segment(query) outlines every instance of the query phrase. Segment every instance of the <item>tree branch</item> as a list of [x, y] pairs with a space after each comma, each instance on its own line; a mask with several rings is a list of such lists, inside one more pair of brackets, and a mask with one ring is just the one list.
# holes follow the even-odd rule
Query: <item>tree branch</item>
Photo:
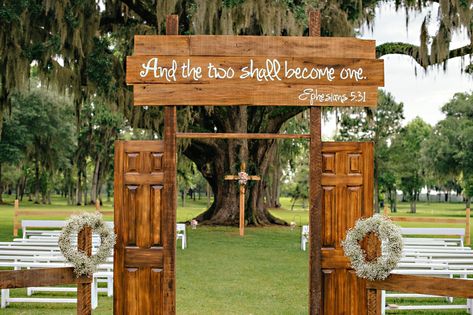
[[121, 2], [125, 4], [145, 21], [149, 24], [154, 26], [158, 26], [157, 15], [150, 11], [146, 8], [143, 2], [135, 0], [121, 0]]
[[421, 59], [419, 46], [401, 42], [388, 42], [380, 45], [376, 47], [376, 54], [378, 58], [385, 55], [393, 54], [397, 54], [406, 55], [411, 57], [420, 65], [425, 68], [428, 66], [433, 65], [440, 64], [444, 62], [449, 59], [468, 55], [473, 54], [473, 45], [466, 45], [462, 47], [455, 49], [450, 50], [446, 58], [441, 59], [433, 58], [430, 54], [424, 63]]

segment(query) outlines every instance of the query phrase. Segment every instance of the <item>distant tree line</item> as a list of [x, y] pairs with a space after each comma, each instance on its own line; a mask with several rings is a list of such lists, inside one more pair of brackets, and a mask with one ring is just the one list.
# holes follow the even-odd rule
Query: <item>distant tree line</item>
[[[397, 190], [402, 190], [403, 198], [410, 203], [411, 212], [416, 213], [416, 205], [422, 188], [427, 188], [428, 194], [433, 190], [446, 192], [455, 191], [462, 194], [467, 207], [469, 207], [473, 191], [473, 95], [466, 93], [458, 93], [446, 104], [441, 108], [446, 117], [433, 127], [418, 117], [402, 126], [403, 114], [403, 103], [397, 103], [389, 93], [380, 92], [378, 107], [372, 110], [367, 110], [356, 115], [346, 111], [341, 114], [341, 123], [339, 139], [370, 140], [375, 142], [375, 193], [377, 201], [385, 196], [392, 212], [396, 211]], [[379, 211], [379, 202], [375, 203]]]

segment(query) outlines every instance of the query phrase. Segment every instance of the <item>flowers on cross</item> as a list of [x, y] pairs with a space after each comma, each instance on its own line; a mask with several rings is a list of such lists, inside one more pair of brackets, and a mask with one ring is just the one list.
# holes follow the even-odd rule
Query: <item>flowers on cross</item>
[[240, 185], [246, 185], [249, 179], [249, 175], [245, 172], [239, 172], [238, 174], [239, 180], [238, 180]]

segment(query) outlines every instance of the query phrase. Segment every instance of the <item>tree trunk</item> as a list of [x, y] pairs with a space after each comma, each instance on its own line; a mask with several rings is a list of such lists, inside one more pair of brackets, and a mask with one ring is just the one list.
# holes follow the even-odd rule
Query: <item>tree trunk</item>
[[23, 175], [21, 178], [20, 185], [20, 193], [19, 200], [22, 201], [23, 201], [24, 193], [25, 195], [26, 181], [27, 181], [26, 176]]
[[83, 189], [84, 205], [87, 205], [88, 194], [87, 183], [87, 166], [86, 164], [82, 173], [83, 175]]
[[[186, 156], [196, 163], [198, 169], [210, 184], [215, 197], [212, 205], [208, 210], [196, 217], [196, 220], [205, 224], [228, 225], [238, 225], [239, 217], [239, 187], [237, 181], [225, 181], [224, 176], [230, 174], [238, 174], [240, 162], [246, 162], [248, 166], [247, 171], [248, 175], [259, 175], [262, 180], [249, 182], [245, 196], [245, 220], [251, 225], [286, 224], [287, 223], [271, 215], [264, 202], [265, 190], [265, 181], [268, 177], [269, 165], [273, 158], [275, 140], [262, 140], [250, 141], [235, 139], [218, 140], [202, 139], [195, 139], [183, 150]], [[219, 107], [213, 109], [212, 115], [217, 117], [214, 124], [218, 124], [218, 132], [225, 132], [277, 133], [284, 122], [289, 118], [301, 111], [297, 108], [287, 109], [279, 115], [269, 115], [270, 111], [265, 111], [251, 107], [227, 108]], [[212, 124], [211, 117], [207, 117], [208, 124]], [[250, 123], [245, 121], [247, 116]], [[201, 119], [206, 119], [203, 114]]]
[[77, 178], [76, 195], [76, 205], [78, 205], [78, 206], [82, 205], [82, 173], [79, 167], [77, 174]]
[[100, 160], [97, 156], [94, 168], [94, 172], [93, 175], [91, 188], [90, 193], [90, 204], [95, 204], [97, 198], [98, 186], [99, 177], [100, 167]]
[[34, 198], [34, 202], [35, 204], [39, 204], [39, 195], [40, 187], [39, 168], [39, 162], [37, 157], [36, 156], [35, 163], [35, 187]]
[[416, 200], [417, 200], [416, 196], [416, 192], [413, 192], [411, 195], [410, 208], [410, 212], [412, 213], [416, 213]]
[[3, 190], [2, 173], [2, 163], [0, 163], [0, 204], [1, 204], [5, 203], [3, 201]]
[[[269, 177], [268, 175], [269, 182], [266, 183], [265, 188], [265, 195], [266, 203], [268, 208], [280, 208], [279, 195], [280, 197], [280, 182], [282, 175], [282, 173], [279, 156], [278, 154], [273, 154], [271, 151], [272, 157], [271, 166], [269, 172]], [[272, 150], [278, 152], [279, 147], [276, 141]]]
[[391, 208], [391, 212], [396, 213], [397, 211], [397, 193], [396, 189], [394, 189], [389, 191], [390, 204]]

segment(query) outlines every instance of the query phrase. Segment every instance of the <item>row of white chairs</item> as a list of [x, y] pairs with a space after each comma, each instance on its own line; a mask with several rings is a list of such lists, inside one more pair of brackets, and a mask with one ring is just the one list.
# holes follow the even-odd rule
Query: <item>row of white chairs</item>
[[[45, 268], [71, 266], [65, 260], [58, 246], [58, 238], [60, 234], [60, 230], [50, 230], [50, 228], [62, 228], [66, 221], [52, 220], [22, 220], [23, 238], [16, 238], [9, 242], [0, 242], [0, 267], [12, 268], [14, 270], [37, 268]], [[56, 286], [54, 287], [39, 287], [27, 288], [27, 297], [10, 297], [10, 293], [9, 289], [5, 289], [1, 290], [0, 308], [4, 308], [11, 303], [21, 302], [44, 303], [76, 303], [77, 298], [59, 298], [53, 297], [49, 298], [40, 298], [30, 297], [36, 292], [75, 292], [77, 287], [64, 287]], [[93, 310], [98, 306], [98, 292], [106, 292], [107, 296], [113, 296], [113, 257], [111, 253], [106, 262], [98, 267], [97, 271], [93, 276], [91, 299]], [[185, 249], [187, 245], [186, 224], [177, 224], [176, 229], [177, 241], [181, 241], [181, 248]], [[98, 235], [92, 235], [92, 253], [95, 253], [100, 243], [100, 239]], [[103, 288], [98, 285], [103, 282], [107, 285]], [[107, 222], [108, 225], [113, 228], [113, 222]], [[73, 238], [71, 243], [76, 244], [76, 238]], [[41, 228], [44, 230], [37, 230]]]
[[[22, 220], [21, 224], [23, 236], [22, 239], [29, 239], [33, 237], [38, 236], [43, 237], [48, 235], [53, 237], [51, 240], [55, 240], [53, 239], [59, 237], [60, 231], [58, 230], [54, 231], [48, 230], [40, 230], [45, 228], [49, 229], [53, 228], [58, 229], [64, 227], [67, 221], [61, 220]], [[187, 248], [187, 243], [186, 224], [180, 223], [176, 223], [176, 239], [181, 241], [181, 248], [183, 249]], [[113, 229], [114, 225], [113, 222], [108, 221], [106, 224]]]
[[[66, 262], [56, 243], [58, 242], [43, 242], [39, 247], [35, 239], [24, 238], [21, 242], [17, 241], [7, 242], [0, 242], [0, 267], [12, 268], [14, 270], [40, 268], [48, 268], [73, 266]], [[0, 307], [4, 308], [13, 303], [77, 303], [77, 298], [62, 298], [52, 297], [44, 298], [31, 297], [36, 292], [71, 292], [76, 291], [76, 287], [27, 287], [27, 297], [10, 297], [10, 289], [1, 289]], [[112, 296], [113, 292], [113, 258], [111, 255], [105, 263], [98, 266], [97, 271], [93, 274], [91, 294], [91, 300], [92, 308], [95, 309], [98, 305], [98, 292], [106, 292], [108, 296]], [[99, 287], [98, 283], [107, 283], [105, 288]], [[92, 251], [95, 252], [98, 244], [94, 242]]]
[[[457, 277], [465, 279], [473, 275], [473, 250], [469, 247], [464, 246], [465, 229], [455, 228], [402, 228], [404, 246], [402, 259], [393, 273], [426, 276], [448, 277], [450, 278]], [[436, 297], [443, 298], [438, 296], [429, 295], [389, 292], [382, 291], [382, 315], [387, 310], [414, 310], [445, 309], [454, 310], [461, 309], [466, 310], [473, 315], [473, 300], [468, 298], [466, 304], [457, 305], [452, 303], [453, 297], [444, 297], [448, 303], [433, 305], [402, 305], [386, 304], [386, 299], [405, 298], [413, 298], [418, 299]], [[305, 251], [309, 240], [309, 226], [303, 224], [301, 234], [301, 249]]]
[[[415, 236], [417, 237], [403, 237], [404, 242], [403, 257], [393, 273], [426, 276], [445, 277], [450, 278], [457, 277], [465, 279], [473, 275], [473, 250], [469, 247], [465, 247], [463, 242], [464, 234], [464, 229], [440, 228], [401, 228], [403, 235]], [[464, 310], [473, 315], [473, 300], [469, 299], [463, 304], [452, 304], [455, 298], [430, 295], [390, 292], [382, 291], [382, 314], [384, 315], [386, 310]], [[447, 303], [431, 305], [413, 305], [386, 303], [387, 299], [391, 300], [401, 298], [421, 299], [430, 298], [437, 298], [446, 299]], [[430, 237], [432, 235], [441, 236], [434, 238]]]

